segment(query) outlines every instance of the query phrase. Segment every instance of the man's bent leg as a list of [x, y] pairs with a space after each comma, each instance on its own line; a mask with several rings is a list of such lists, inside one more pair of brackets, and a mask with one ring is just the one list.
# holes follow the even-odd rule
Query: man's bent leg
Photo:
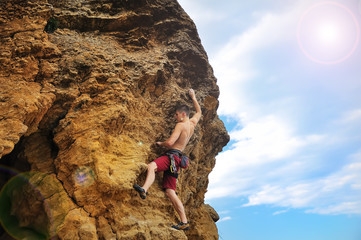
[[178, 197], [173, 189], [169, 189], [169, 188], [165, 190], [166, 194], [171, 201], [174, 207], [179, 215], [180, 218], [183, 223], [187, 223], [187, 220], [185, 212], [184, 207], [181, 201]]
[[142, 188], [147, 192], [149, 188], [153, 183], [155, 179], [155, 173], [157, 170], [157, 164], [154, 162], [152, 162], [148, 164], [147, 172], [147, 176], [144, 184]]

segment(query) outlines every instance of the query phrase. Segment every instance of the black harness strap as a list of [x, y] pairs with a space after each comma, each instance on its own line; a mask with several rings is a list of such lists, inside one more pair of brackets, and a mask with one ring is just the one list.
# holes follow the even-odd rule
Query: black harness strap
[[181, 151], [175, 149], [171, 149], [164, 154], [169, 157], [170, 161], [170, 166], [169, 168], [165, 173], [176, 178], [178, 178], [179, 173], [177, 173], [177, 166], [175, 162], [174, 155], [176, 155], [180, 160], [182, 156], [182, 155]]

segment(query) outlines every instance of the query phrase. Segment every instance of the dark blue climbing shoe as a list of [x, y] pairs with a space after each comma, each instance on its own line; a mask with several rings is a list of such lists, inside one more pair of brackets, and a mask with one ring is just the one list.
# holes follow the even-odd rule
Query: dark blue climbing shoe
[[189, 230], [189, 223], [185, 223], [181, 222], [177, 225], [173, 225], [172, 228], [179, 230], [185, 230], [183, 231], [188, 230]]
[[146, 193], [144, 189], [138, 185], [136, 184], [134, 184], [133, 187], [139, 194], [139, 196], [143, 199], [145, 199], [147, 194]]

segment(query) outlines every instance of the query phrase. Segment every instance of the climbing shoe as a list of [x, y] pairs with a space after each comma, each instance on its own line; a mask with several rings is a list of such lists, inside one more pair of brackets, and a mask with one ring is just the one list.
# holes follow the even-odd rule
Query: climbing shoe
[[172, 228], [179, 230], [189, 230], [189, 223], [185, 223], [181, 222], [177, 225], [173, 225]]
[[139, 194], [139, 196], [143, 199], [145, 199], [147, 194], [143, 188], [136, 184], [134, 184], [133, 187]]

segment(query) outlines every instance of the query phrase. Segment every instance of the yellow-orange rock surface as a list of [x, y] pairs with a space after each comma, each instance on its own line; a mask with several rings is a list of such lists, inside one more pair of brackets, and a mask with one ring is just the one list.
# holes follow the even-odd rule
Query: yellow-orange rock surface
[[[203, 200], [208, 184], [208, 175], [214, 166], [216, 156], [229, 141], [228, 135], [217, 114], [219, 90], [213, 72], [199, 38], [194, 23], [175, 0], [102, 0], [98, 1], [76, 0], [12, 0], [0, 2], [0, 141], [1, 187], [8, 186], [1, 194], [12, 203], [8, 213], [17, 219], [19, 232], [23, 229], [63, 239], [218, 239], [217, 228]], [[158, 174], [146, 200], [141, 200], [132, 187], [135, 182], [143, 184], [147, 164], [161, 154], [165, 150], [155, 146], [155, 142], [165, 140], [174, 128], [174, 107], [179, 103], [186, 103], [193, 107], [187, 92], [189, 88], [195, 89], [197, 98], [202, 108], [203, 116], [185, 152], [191, 159], [190, 165], [178, 178], [177, 192], [185, 206], [187, 215], [191, 223], [191, 230], [186, 232], [174, 230], [170, 226], [180, 220], [161, 188], [162, 175]], [[24, 172], [28, 183], [18, 189], [5, 183], [17, 172]], [[55, 19], [57, 29], [53, 32], [44, 31], [49, 19]], [[0, 234], [7, 235], [3, 228]]]

